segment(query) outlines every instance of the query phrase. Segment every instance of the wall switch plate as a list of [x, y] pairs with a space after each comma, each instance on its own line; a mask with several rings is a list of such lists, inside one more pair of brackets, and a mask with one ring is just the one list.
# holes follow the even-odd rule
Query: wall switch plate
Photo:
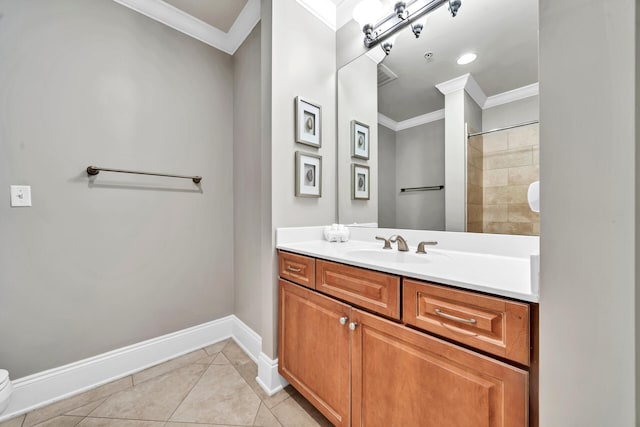
[[25, 207], [32, 206], [31, 195], [31, 187], [22, 185], [10, 185], [11, 199], [11, 207]]

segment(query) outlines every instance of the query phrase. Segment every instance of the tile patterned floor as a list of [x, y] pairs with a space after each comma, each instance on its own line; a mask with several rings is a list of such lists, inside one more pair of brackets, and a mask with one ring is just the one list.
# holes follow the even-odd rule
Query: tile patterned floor
[[226, 340], [147, 369], [140, 372], [2, 423], [0, 427], [217, 427], [248, 426], [277, 427], [331, 427], [330, 423], [297, 392], [289, 386], [273, 396], [268, 396], [256, 382], [257, 366], [233, 340]]

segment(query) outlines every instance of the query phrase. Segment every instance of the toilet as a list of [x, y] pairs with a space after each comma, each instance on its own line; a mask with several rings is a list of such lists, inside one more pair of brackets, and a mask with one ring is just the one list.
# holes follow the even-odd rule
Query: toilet
[[9, 378], [9, 374], [7, 370], [0, 369], [0, 415], [7, 408], [11, 396], [12, 390], [12, 384]]

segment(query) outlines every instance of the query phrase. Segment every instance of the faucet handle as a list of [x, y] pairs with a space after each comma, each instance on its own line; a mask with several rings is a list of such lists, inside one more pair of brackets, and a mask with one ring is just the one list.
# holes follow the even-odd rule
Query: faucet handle
[[374, 238], [378, 240], [382, 240], [385, 242], [383, 248], [384, 249], [392, 249], [389, 239], [384, 238], [379, 236], [377, 236]]
[[423, 241], [418, 244], [418, 249], [417, 247], [416, 253], [425, 254], [427, 253], [425, 249], [425, 245], [436, 245], [439, 243], [436, 241]]

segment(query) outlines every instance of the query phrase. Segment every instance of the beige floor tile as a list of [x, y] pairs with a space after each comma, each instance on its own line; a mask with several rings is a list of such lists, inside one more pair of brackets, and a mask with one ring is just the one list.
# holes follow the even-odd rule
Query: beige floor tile
[[115, 393], [132, 387], [132, 378], [129, 376], [119, 380], [109, 383], [73, 397], [34, 411], [29, 414], [28, 413], [22, 427], [29, 427], [60, 415], [65, 414], [74, 409], [79, 408], [97, 400], [99, 400]]
[[38, 427], [74, 427], [85, 418], [81, 416], [64, 416], [59, 416], [51, 419], [42, 423], [35, 425]]
[[208, 346], [203, 349], [210, 355], [215, 355], [220, 352], [221, 352], [224, 347], [228, 344], [228, 342], [232, 341], [231, 339], [227, 339]]
[[230, 362], [234, 365], [239, 365], [250, 362], [254, 363], [253, 362], [236, 342], [231, 339], [225, 346], [222, 351], [222, 352]]
[[66, 413], [65, 415], [80, 416], [88, 416], [92, 411], [103, 403], [106, 399], [107, 398], [99, 400], [89, 403], [89, 404], [73, 410]]
[[204, 360], [209, 364], [209, 360], [210, 356], [202, 349], [192, 352], [144, 370], [133, 375], [133, 381], [134, 385], [138, 384], [161, 375], [192, 363], [197, 363]]
[[266, 406], [263, 402], [258, 411], [256, 418], [254, 422], [254, 426], [265, 427], [282, 427], [275, 417]]
[[0, 423], [0, 427], [21, 427], [25, 417], [24, 415], [22, 416], [16, 417]]
[[203, 423], [242, 425], [252, 425], [260, 405], [260, 400], [243, 379], [233, 366], [227, 365], [211, 365], [171, 418], [171, 421]]
[[272, 408], [271, 411], [282, 425], [284, 427], [332, 427], [331, 423], [308, 402], [299, 395], [294, 395]]
[[258, 396], [265, 403], [268, 408], [271, 408], [291, 396], [295, 391], [292, 387], [288, 387], [272, 396], [269, 396], [256, 381], [258, 373], [257, 365], [253, 362], [249, 362], [241, 365], [235, 366], [236, 369], [247, 383]]
[[155, 421], [128, 420], [124, 419], [95, 418], [89, 417], [86, 418], [77, 425], [77, 427], [163, 427], [164, 423]]
[[230, 364], [230, 362], [225, 356], [223, 353], [219, 353], [214, 359], [211, 364], [220, 365]]
[[207, 366], [198, 364], [192, 364], [177, 369], [160, 376], [141, 383], [128, 390], [113, 395], [91, 413], [91, 417], [122, 418], [129, 418], [141, 420], [149, 420], [166, 421], [201, 377]]

